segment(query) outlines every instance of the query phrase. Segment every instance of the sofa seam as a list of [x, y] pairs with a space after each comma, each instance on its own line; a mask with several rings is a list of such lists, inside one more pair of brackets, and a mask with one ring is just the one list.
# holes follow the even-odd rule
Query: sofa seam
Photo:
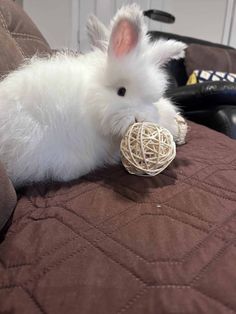
[[209, 295], [206, 293], [202, 291], [200, 290], [202, 289], [198, 289], [195, 287], [189, 287], [193, 290], [194, 290], [203, 295], [209, 299], [214, 300], [212, 301], [217, 302], [219, 303], [228, 309], [232, 314], [236, 313], [236, 310], [230, 305], [223, 302], [217, 298], [214, 297]]
[[13, 284], [10, 285], [0, 286], [0, 290], [2, 290], [11, 289], [11, 290], [16, 288], [20, 289], [19, 288], [23, 291], [24, 291], [26, 295], [27, 295], [29, 299], [31, 299], [35, 307], [43, 314], [47, 314], [47, 312], [43, 309], [41, 304], [37, 301], [34, 295], [27, 290], [29, 289], [27, 289], [21, 285]]
[[44, 39], [32, 34], [29, 34], [20, 32], [16, 32], [12, 31], [11, 34], [17, 36], [28, 38], [33, 39], [40, 40], [44, 41]]
[[[177, 261], [170, 260], [164, 261], [157, 261], [159, 260], [153, 261], [148, 261], [142, 256], [132, 249], [125, 244], [121, 242], [113, 237], [112, 236], [112, 232], [113, 234], [114, 230], [110, 233], [108, 233], [95, 226], [85, 219], [85, 218], [71, 210], [66, 207], [65, 208], [65, 209], [82, 219], [92, 227], [92, 229], [96, 229], [100, 232], [104, 234], [108, 239], [110, 239], [115, 242], [135, 256], [138, 259], [145, 262], [147, 264], [167, 263], [170, 264], [180, 264], [184, 262], [188, 256], [193, 254], [201, 245], [203, 245], [212, 234], [216, 236], [215, 234], [219, 228], [220, 228], [225, 224], [226, 224], [231, 217], [235, 215], [235, 213], [229, 217], [227, 217], [226, 221], [221, 225], [216, 226], [216, 228], [209, 232], [205, 231], [206, 235], [206, 237], [197, 243], [190, 251], [186, 252], [185, 256], [179, 260]], [[140, 217], [140, 214], [133, 219], [127, 223], [126, 222], [125, 226], [130, 223], [134, 221]], [[176, 219], [172, 217], [174, 220]]]
[[191, 281], [190, 284], [193, 288], [194, 286], [194, 284], [198, 282], [201, 278], [208, 270], [211, 265], [219, 258], [226, 253], [224, 252], [233, 245], [234, 245], [236, 238], [232, 239], [234, 240], [229, 241], [229, 242], [224, 244], [216, 253], [207, 264], [203, 266], [197, 274], [196, 273], [194, 277]]
[[[95, 238], [93, 242], [87, 238], [82, 234], [79, 232], [74, 230], [67, 224], [61, 219], [57, 217], [48, 217], [48, 218], [57, 220], [57, 221], [65, 226], [71, 230], [76, 234], [86, 241], [89, 245], [97, 250], [105, 256], [110, 260], [121, 267], [124, 270], [133, 278], [138, 282], [144, 284], [146, 283], [136, 274], [128, 268], [122, 264], [109, 254], [109, 255], [105, 253], [103, 249], [96, 244], [102, 240], [102, 238]], [[35, 280], [39, 280], [50, 271], [52, 270], [59, 265], [61, 265], [68, 259], [74, 256], [82, 251], [82, 252], [87, 250], [88, 248], [87, 244], [86, 246], [82, 246], [81, 248], [75, 250], [70, 254], [58, 260], [50, 265], [44, 267], [38, 275], [25, 281], [24, 284], [26, 284], [29, 282], [33, 282], [33, 278]]]
[[[233, 212], [233, 214], [226, 218], [221, 224], [217, 225], [216, 226], [215, 224], [216, 228], [208, 232], [209, 231], [205, 231], [201, 230], [201, 231], [206, 233], [206, 237], [198, 242], [192, 249], [187, 252], [186, 253], [179, 261], [168, 261], [164, 262], [167, 263], [169, 262], [174, 264], [178, 264], [184, 262], [188, 257], [188, 256], [193, 254], [201, 245], [205, 244], [205, 243], [209, 237], [214, 236], [218, 236], [214, 233], [217, 233], [218, 229], [222, 228], [224, 225], [228, 223], [228, 221], [232, 219], [236, 214], [236, 212]], [[98, 231], [99, 231], [103, 233], [111, 239], [116, 242], [120, 245], [125, 248], [132, 253], [138, 258], [140, 258], [146, 262], [147, 263], [158, 263], [158, 261], [150, 261], [152, 262], [147, 261], [144, 257], [137, 254], [138, 253], [134, 251], [118, 240], [113, 238], [111, 235], [112, 233], [109, 234], [98, 228], [97, 227]], [[129, 222], [129, 223], [137, 219], [139, 216], [136, 217], [136, 218]], [[177, 220], [174, 218], [170, 215], [172, 219]], [[222, 239], [224, 242], [228, 242], [226, 241], [225, 241]], [[79, 216], [81, 219], [80, 215]]]

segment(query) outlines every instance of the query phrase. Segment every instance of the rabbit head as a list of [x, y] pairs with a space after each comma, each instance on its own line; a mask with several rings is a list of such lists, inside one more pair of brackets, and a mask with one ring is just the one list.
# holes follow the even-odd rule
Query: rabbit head
[[170, 59], [178, 59], [184, 57], [185, 44], [172, 40], [151, 42], [147, 34], [147, 27], [144, 21], [143, 13], [137, 5], [133, 5], [123, 6], [117, 13], [111, 22], [109, 30], [96, 17], [92, 16], [89, 18], [87, 26], [90, 41], [96, 53], [96, 69], [95, 73], [96, 77], [93, 88], [92, 97], [96, 103], [97, 108], [99, 108], [100, 121], [104, 132], [123, 135], [128, 126], [136, 121], [140, 112], [148, 111], [152, 107], [154, 102], [158, 101], [163, 95], [168, 83], [168, 80], [163, 67]]

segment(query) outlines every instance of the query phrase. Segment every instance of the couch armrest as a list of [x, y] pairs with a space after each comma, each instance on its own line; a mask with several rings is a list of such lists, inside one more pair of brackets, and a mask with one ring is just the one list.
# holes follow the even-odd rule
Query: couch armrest
[[7, 0], [1, 0], [0, 3], [0, 78], [6, 75], [17, 68], [24, 60], [26, 58], [30, 58], [36, 54], [39, 55], [46, 55], [51, 54], [51, 50], [47, 42], [42, 35], [38, 29], [26, 13], [22, 9], [17, 3]]
[[225, 107], [220, 107], [216, 110], [213, 118], [212, 121], [213, 122], [212, 127], [213, 128], [225, 134], [234, 139], [236, 139], [236, 106], [223, 106]]
[[17, 200], [17, 198], [15, 190], [10, 180], [7, 175], [5, 170], [2, 164], [0, 162], [0, 233], [3, 228], [11, 216], [15, 207]]
[[191, 120], [207, 126], [225, 134], [232, 138], [236, 139], [236, 84], [227, 82], [207, 82], [205, 83], [197, 84], [175, 88], [167, 91], [166, 96], [172, 99], [172, 101], [178, 105], [184, 112], [186, 117]]
[[190, 111], [185, 113], [185, 116], [187, 119], [206, 126], [219, 132], [223, 133], [228, 136], [234, 139], [236, 139], [236, 106], [233, 106], [226, 105], [217, 107], [213, 110], [202, 110]]
[[228, 82], [220, 82], [207, 82], [198, 84], [183, 86], [171, 89], [166, 92], [166, 96], [170, 98], [186, 112], [198, 110], [206, 110], [213, 109], [221, 105], [236, 105], [236, 84]]

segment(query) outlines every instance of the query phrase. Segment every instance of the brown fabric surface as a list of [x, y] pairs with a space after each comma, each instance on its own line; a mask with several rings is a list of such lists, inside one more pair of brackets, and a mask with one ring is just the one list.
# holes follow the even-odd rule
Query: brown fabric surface
[[10, 182], [4, 168], [2, 164], [0, 162], [0, 231], [5, 224], [8, 220], [12, 213], [15, 207], [17, 199], [16, 198], [16, 194], [11, 182]]
[[191, 123], [191, 128], [187, 144], [178, 148], [176, 158], [170, 167], [161, 174], [152, 178], [137, 177], [127, 174], [122, 166], [99, 171], [80, 180], [69, 183], [30, 187], [22, 191], [14, 214], [13, 221], [5, 240], [0, 246], [0, 295], [1, 313], [32, 313], [57, 314], [61, 313], [100, 314], [122, 313], [133, 314], [169, 314], [173, 313], [200, 314], [236, 313], [236, 142], [219, 133]]
[[188, 75], [191, 75], [194, 70], [210, 70], [219, 71], [223, 72], [236, 73], [236, 50], [230, 49], [226, 49], [215, 47], [206, 46], [195, 44], [191, 44], [186, 50], [186, 55], [185, 60], [186, 70]]
[[15, 69], [21, 64], [25, 57], [31, 57], [36, 54], [47, 54], [52, 52], [48, 44], [31, 20], [20, 7], [14, 2], [10, 0], [0, 0], [0, 77], [9, 73], [10, 71]]

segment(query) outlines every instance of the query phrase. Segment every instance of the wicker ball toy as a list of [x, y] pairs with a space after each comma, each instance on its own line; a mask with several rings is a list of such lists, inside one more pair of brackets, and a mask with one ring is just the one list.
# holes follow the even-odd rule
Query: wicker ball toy
[[171, 133], [167, 129], [163, 128], [158, 125], [154, 123], [148, 122], [142, 122], [140, 123], [135, 123], [129, 127], [125, 135], [122, 139], [120, 146], [121, 155], [121, 159], [124, 166], [129, 173], [141, 176], [154, 176], [158, 174], [164, 170], [172, 161], [176, 155], [176, 146]]

